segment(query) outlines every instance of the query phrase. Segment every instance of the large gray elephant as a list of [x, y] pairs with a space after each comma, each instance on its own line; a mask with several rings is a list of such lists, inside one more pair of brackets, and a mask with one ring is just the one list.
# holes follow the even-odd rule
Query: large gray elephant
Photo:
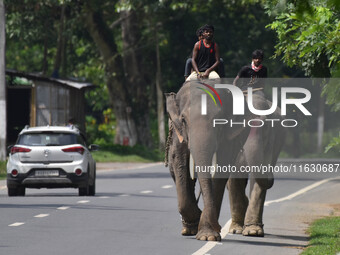
[[[250, 190], [249, 201], [245, 191], [248, 180], [247, 173], [242, 179], [240, 175], [236, 178], [231, 177], [228, 182], [229, 196], [230, 206], [232, 218], [232, 222], [229, 231], [229, 233], [264, 237], [263, 220], [263, 212], [266, 194], [267, 189], [271, 188], [274, 182], [274, 177], [272, 171], [265, 174], [259, 173], [250, 175]], [[236, 164], [239, 166], [275, 166], [285, 139], [285, 130], [281, 125], [271, 126], [268, 122], [264, 122], [267, 124], [262, 127], [254, 127], [252, 128], [245, 144]], [[257, 101], [257, 108], [267, 109], [271, 107], [271, 102], [266, 100], [261, 92], [253, 96], [255, 97], [253, 101]], [[266, 118], [270, 119], [283, 120], [278, 108], [274, 113], [266, 117], [262, 116], [258, 118], [263, 120]]]
[[[249, 128], [243, 127], [216, 128], [211, 132], [212, 127], [211, 123], [213, 118], [227, 118], [237, 120], [232, 114], [232, 100], [230, 94], [218, 91], [223, 103], [223, 107], [209, 107], [209, 117], [202, 117], [200, 105], [201, 90], [195, 89], [205, 87], [199, 82], [195, 83], [191, 82], [183, 85], [178, 94], [173, 93], [167, 94], [167, 108], [170, 118], [170, 130], [167, 155], [170, 171], [176, 185], [179, 211], [182, 217], [182, 235], [195, 235], [198, 240], [220, 240], [218, 219], [225, 188], [229, 176], [225, 175], [212, 179], [208, 176], [199, 172], [198, 177], [203, 196], [204, 205], [203, 214], [197, 204], [194, 191], [196, 180], [191, 178], [189, 171], [189, 158], [190, 152], [197, 167], [211, 166], [213, 158], [216, 152], [216, 160], [219, 165], [244, 165], [270, 162], [270, 164], [275, 164], [281, 145], [274, 139], [279, 139], [280, 127], [273, 129], [266, 127], [253, 129], [248, 138]], [[266, 190], [272, 186], [273, 182], [272, 174], [270, 173], [266, 176], [253, 176], [253, 187], [248, 207], [248, 199], [245, 195], [245, 187], [248, 179], [238, 177], [230, 180], [228, 184], [230, 193], [231, 208], [233, 221], [230, 229], [231, 233], [241, 233], [249, 235], [263, 236], [262, 216]], [[259, 97], [258, 100], [254, 100], [256, 109], [267, 109], [269, 104], [264, 102], [261, 93], [255, 93], [254, 98]], [[248, 112], [242, 117], [247, 120], [255, 116]], [[211, 85], [222, 82], [214, 79], [214, 81], [205, 81]], [[271, 117], [280, 117], [277, 111]]]
[[[216, 89], [215, 93], [219, 94], [221, 105], [214, 105], [213, 100], [207, 100], [208, 115], [202, 115], [201, 102], [202, 95], [207, 87], [211, 87], [215, 84], [223, 82], [220, 80], [206, 80], [204, 84], [200, 82], [188, 82], [183, 85], [177, 94], [173, 93], [167, 94], [167, 109], [171, 122], [171, 132], [173, 133], [169, 142], [169, 151], [167, 152], [170, 171], [176, 185], [178, 201], [178, 208], [181, 215], [183, 224], [182, 235], [196, 235], [196, 239], [213, 241], [220, 240], [220, 232], [221, 228], [218, 222], [219, 212], [227, 181], [229, 176], [224, 174], [221, 177], [217, 172], [213, 180], [210, 174], [203, 171], [197, 171], [197, 176], [201, 188], [203, 200], [203, 211], [200, 210], [197, 204], [194, 190], [195, 182], [191, 177], [189, 171], [189, 157], [191, 153], [194, 163], [196, 169], [205, 169], [211, 166], [214, 157], [216, 164], [222, 166], [235, 165], [236, 159], [246, 140], [249, 132], [249, 128], [238, 125], [232, 127], [225, 125], [213, 126], [213, 119], [227, 119], [237, 121], [237, 118], [233, 114], [232, 95], [224, 89]], [[251, 118], [252, 114], [246, 113], [246, 115], [238, 118]]]

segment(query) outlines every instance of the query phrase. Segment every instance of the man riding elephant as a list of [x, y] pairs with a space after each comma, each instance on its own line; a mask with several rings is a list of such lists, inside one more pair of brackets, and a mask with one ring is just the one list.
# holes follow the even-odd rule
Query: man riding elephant
[[[184, 77], [186, 81], [192, 71], [192, 57], [190, 57], [186, 60], [185, 66]], [[218, 65], [217, 72], [218, 70], [218, 75], [221, 77], [225, 77], [225, 69], [224, 62], [222, 58], [219, 59], [220, 63]], [[207, 25], [205, 25], [197, 29], [196, 34], [198, 38], [198, 41], [204, 40], [203, 29], [206, 29]], [[214, 60], [215, 58], [216, 57], [211, 58]], [[199, 66], [198, 69], [200, 69]], [[211, 65], [213, 65], [212, 63]], [[211, 77], [213, 77], [212, 75]]]
[[214, 33], [214, 27], [211, 25], [206, 25], [202, 27], [203, 35], [202, 33], [203, 39], [195, 43], [193, 50], [192, 59], [192, 66], [194, 70], [186, 80], [196, 80], [201, 78], [205, 79], [206, 78], [213, 79], [220, 78], [215, 69], [217, 69], [220, 63], [219, 50], [217, 43], [213, 41]]

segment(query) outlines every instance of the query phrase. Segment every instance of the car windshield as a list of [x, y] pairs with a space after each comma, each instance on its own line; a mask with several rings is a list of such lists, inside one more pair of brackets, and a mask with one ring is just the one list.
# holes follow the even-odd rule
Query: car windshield
[[19, 138], [17, 143], [18, 145], [37, 146], [59, 146], [75, 144], [80, 144], [84, 145], [84, 142], [82, 138], [78, 135], [71, 133], [55, 133], [50, 132], [46, 133], [28, 133], [22, 134]]

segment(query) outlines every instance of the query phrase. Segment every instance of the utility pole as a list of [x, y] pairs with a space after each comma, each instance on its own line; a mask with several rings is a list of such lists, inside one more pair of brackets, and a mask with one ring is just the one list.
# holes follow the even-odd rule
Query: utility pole
[[6, 138], [7, 134], [6, 130], [7, 126], [6, 105], [6, 93], [5, 70], [5, 36], [6, 38], [5, 31], [5, 10], [4, 1], [0, 0], [0, 161], [5, 161], [6, 159]]

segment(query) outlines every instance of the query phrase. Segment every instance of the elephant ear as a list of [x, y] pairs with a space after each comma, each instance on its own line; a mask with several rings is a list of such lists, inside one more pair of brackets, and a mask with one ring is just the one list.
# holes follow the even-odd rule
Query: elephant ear
[[177, 103], [176, 98], [176, 93], [165, 93], [166, 99], [166, 101], [167, 111], [171, 120], [175, 131], [180, 143], [182, 143], [184, 139], [183, 132], [183, 123], [180, 117], [180, 110]]

